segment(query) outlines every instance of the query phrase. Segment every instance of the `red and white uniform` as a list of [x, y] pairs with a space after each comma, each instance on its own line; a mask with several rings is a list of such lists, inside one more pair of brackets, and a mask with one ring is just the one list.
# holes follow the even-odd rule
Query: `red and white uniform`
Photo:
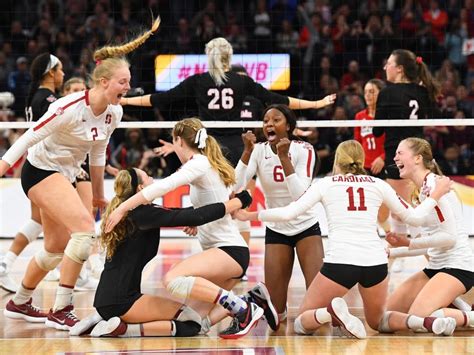
[[[143, 196], [150, 202], [159, 197], [183, 185], [190, 185], [190, 198], [191, 202], [194, 207], [200, 207], [208, 204], [228, 201], [231, 190], [225, 186], [218, 173], [210, 164], [206, 156], [200, 154], [196, 154], [188, 161], [182, 165], [180, 169], [171, 175], [144, 188], [142, 191]], [[237, 226], [233, 221], [229, 214], [220, 219], [198, 227], [198, 238], [201, 245], [204, 250], [211, 248], [225, 246], [237, 246], [248, 247], [238, 230]]]
[[[394, 249], [392, 255], [397, 256], [412, 255], [412, 251], [416, 254], [427, 254], [429, 257], [428, 269], [452, 268], [465, 270], [474, 272], [474, 258], [473, 253], [463, 219], [462, 206], [455, 192], [451, 191], [440, 199], [437, 206], [429, 214], [425, 222], [422, 226], [422, 237], [412, 240], [409, 248], [398, 248]], [[425, 201], [435, 186], [436, 175], [432, 172], [425, 177], [420, 193], [420, 202]]]
[[[354, 139], [361, 143], [365, 153], [365, 159], [364, 168], [369, 169], [369, 171], [373, 161], [378, 157], [381, 157], [385, 161], [385, 152], [384, 148], [385, 138], [385, 134], [379, 137], [375, 137], [373, 134], [373, 127], [368, 127], [365, 126], [361, 127], [354, 127]], [[358, 112], [355, 116], [355, 120], [374, 120], [374, 117], [370, 116], [367, 109]]]
[[91, 166], [105, 166], [106, 160], [106, 149], [111, 135], [123, 116], [123, 110], [121, 105], [108, 105], [105, 111], [98, 116], [94, 115], [89, 104], [88, 90], [71, 94], [52, 103], [45, 114], [40, 118], [36, 124], [21, 136], [2, 158], [12, 166], [28, 148], [27, 160], [38, 169], [58, 171], [73, 183], [81, 171], [81, 165], [89, 153], [89, 161]]
[[377, 232], [377, 217], [379, 208], [382, 203], [386, 204], [390, 209], [394, 213], [407, 223], [415, 225], [421, 225], [430, 211], [436, 206], [436, 201], [430, 198], [426, 199], [418, 208], [414, 209], [398, 197], [394, 190], [383, 180], [365, 175], [355, 175], [349, 174], [326, 177], [312, 184], [308, 190], [297, 201], [293, 202], [287, 207], [260, 211], [258, 217], [262, 221], [275, 221], [290, 220], [310, 209], [319, 201], [323, 204], [327, 216], [329, 244], [325, 251], [324, 262], [365, 266], [373, 266], [387, 263], [387, 257], [383, 243]]
[[[241, 160], [237, 165], [236, 170], [237, 185], [233, 190], [237, 191], [245, 187], [250, 179], [256, 174], [260, 181], [265, 198], [267, 208], [272, 208], [283, 207], [298, 199], [308, 188], [311, 184], [315, 161], [315, 153], [312, 145], [302, 141], [293, 140], [290, 145], [289, 154], [295, 173], [286, 178], [278, 155], [272, 151], [271, 146], [268, 142], [255, 144], [247, 167]], [[286, 222], [274, 221], [267, 223], [268, 228], [274, 231], [288, 236], [292, 236], [304, 231], [314, 225], [318, 221], [315, 206]]]

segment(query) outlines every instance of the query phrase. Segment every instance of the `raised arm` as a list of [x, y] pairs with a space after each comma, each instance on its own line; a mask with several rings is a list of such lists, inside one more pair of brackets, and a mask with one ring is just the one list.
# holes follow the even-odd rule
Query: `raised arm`
[[[277, 145], [277, 152], [285, 174], [286, 180], [286, 184], [293, 200], [297, 200], [308, 188], [311, 184], [313, 171], [315, 162], [315, 153], [313, 148], [309, 143], [295, 141], [293, 144], [297, 145], [301, 145], [297, 151], [298, 153], [296, 157], [293, 157], [293, 162], [290, 160], [289, 153], [289, 148], [291, 143], [288, 139], [284, 138]], [[292, 165], [295, 161], [295, 166]]]
[[4, 175], [9, 168], [22, 156], [25, 154], [28, 149], [55, 132], [61, 130], [70, 123], [73, 117], [70, 113], [65, 113], [58, 105], [50, 104], [50, 109], [42, 116], [35, 126], [27, 130], [10, 148], [5, 154], [0, 162], [0, 177]]

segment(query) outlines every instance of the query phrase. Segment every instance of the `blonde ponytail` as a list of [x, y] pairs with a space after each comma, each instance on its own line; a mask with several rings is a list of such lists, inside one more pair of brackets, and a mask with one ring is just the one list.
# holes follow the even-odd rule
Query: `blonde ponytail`
[[205, 147], [201, 149], [199, 148], [200, 140], [196, 140], [196, 136], [200, 129], [204, 128], [202, 122], [197, 118], [188, 118], [178, 122], [173, 129], [173, 137], [179, 137], [186, 142], [189, 147], [197, 150], [207, 157], [210, 164], [218, 173], [225, 186], [229, 187], [235, 183], [235, 172], [232, 166], [224, 156], [220, 147], [214, 137], [210, 136], [206, 136], [205, 143]]
[[208, 71], [210, 75], [213, 79], [217, 86], [222, 86], [227, 79], [226, 71], [230, 70], [230, 65], [233, 53], [232, 45], [224, 38], [220, 37], [212, 40], [206, 44], [205, 52], [208, 58]]
[[160, 16], [154, 22], [151, 29], [142, 34], [133, 40], [125, 44], [117, 46], [106, 46], [99, 49], [94, 52], [93, 57], [96, 62], [96, 66], [91, 76], [94, 83], [97, 84], [101, 78], [105, 78], [109, 79], [114, 71], [114, 69], [121, 65], [130, 66], [128, 62], [124, 57], [127, 54], [131, 52], [140, 46], [159, 28], [160, 22]]
[[115, 179], [114, 188], [115, 195], [108, 205], [103, 217], [101, 228], [102, 231], [100, 241], [101, 245], [106, 251], [106, 257], [110, 260], [114, 254], [118, 245], [121, 243], [133, 227], [129, 220], [127, 218], [127, 213], [123, 218], [114, 228], [111, 232], [107, 233], [104, 232], [105, 222], [112, 212], [122, 203], [137, 192], [133, 190], [132, 183], [132, 178], [130, 174], [127, 170], [121, 170], [117, 175]]

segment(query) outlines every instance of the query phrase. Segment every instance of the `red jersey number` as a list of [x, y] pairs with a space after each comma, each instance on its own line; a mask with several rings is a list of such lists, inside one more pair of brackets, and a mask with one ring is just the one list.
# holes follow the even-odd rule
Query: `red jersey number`
[[96, 127], [92, 127], [94, 128], [91, 128], [92, 136], [93, 141], [95, 141], [98, 136], [98, 132]]
[[365, 196], [364, 189], [361, 187], [356, 190], [356, 191], [359, 196], [359, 200], [358, 207], [355, 205], [354, 194], [354, 187], [350, 187], [345, 190], [348, 194], [349, 204], [347, 208], [348, 211], [365, 211], [368, 209], [365, 205]]
[[284, 180], [284, 175], [282, 166], [277, 165], [277, 166], [274, 167], [273, 172], [274, 181], [277, 182], [283, 182]]

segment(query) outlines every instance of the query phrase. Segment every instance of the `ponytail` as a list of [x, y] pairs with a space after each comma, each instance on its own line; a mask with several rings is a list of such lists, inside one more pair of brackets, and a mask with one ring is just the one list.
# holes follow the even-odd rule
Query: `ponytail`
[[173, 129], [173, 137], [179, 137], [186, 142], [187, 146], [197, 150], [207, 157], [212, 168], [216, 170], [226, 187], [229, 187], [235, 183], [235, 172], [232, 166], [224, 156], [220, 147], [214, 137], [207, 135], [204, 127], [201, 121], [197, 118], [188, 118], [178, 122]]
[[227, 79], [226, 71], [230, 70], [230, 66], [231, 60], [233, 54], [233, 50], [231, 45], [225, 38], [220, 37], [212, 40], [206, 44], [205, 52], [208, 58], [208, 71], [217, 86], [222, 86]]
[[414, 53], [408, 50], [402, 49], [397, 49], [392, 52], [392, 54], [395, 58], [396, 64], [403, 67], [405, 76], [410, 82], [418, 84], [421, 82], [426, 88], [433, 103], [436, 102], [437, 98], [441, 91], [440, 85], [431, 74], [427, 66], [421, 57], [416, 57]]
[[51, 57], [49, 53], [42, 53], [35, 58], [31, 64], [30, 70], [31, 80], [28, 93], [26, 100], [27, 120], [31, 120], [28, 113], [28, 109], [31, 105], [32, 100], [40, 85], [44, 77], [48, 71], [56, 67], [57, 64], [47, 70], [50, 63], [50, 59]]
[[91, 76], [94, 84], [97, 84], [101, 78], [110, 78], [115, 68], [121, 65], [125, 65], [129, 67], [128, 61], [123, 57], [143, 44], [152, 34], [158, 30], [160, 23], [160, 18], [158, 17], [153, 23], [152, 28], [131, 41], [119, 46], [106, 46], [99, 49], [94, 52], [93, 57], [96, 62], [96, 66]]

